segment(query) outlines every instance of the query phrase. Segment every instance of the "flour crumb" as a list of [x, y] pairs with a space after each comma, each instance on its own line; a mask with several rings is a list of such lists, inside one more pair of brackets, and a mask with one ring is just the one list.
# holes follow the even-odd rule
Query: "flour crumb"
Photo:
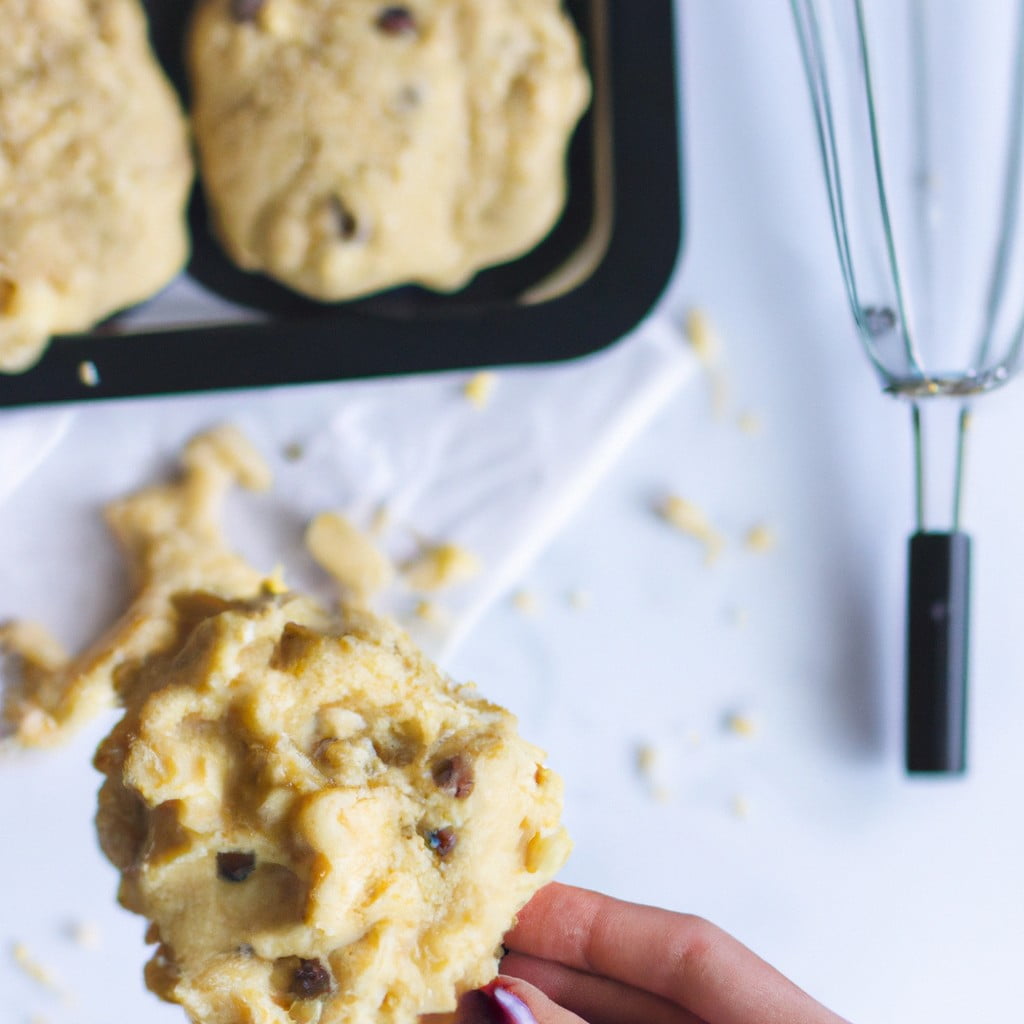
[[777, 545], [777, 537], [775, 533], [768, 525], [758, 524], [748, 530], [744, 539], [744, 546], [750, 551], [756, 553], [765, 553], [774, 549]]
[[409, 586], [418, 591], [434, 591], [444, 589], [467, 581], [478, 575], [482, 568], [480, 560], [471, 552], [453, 543], [444, 543], [426, 547], [416, 556], [404, 564], [403, 571]]
[[90, 360], [86, 360], [79, 363], [77, 369], [79, 381], [86, 387], [93, 388], [98, 386], [100, 382], [100, 375], [95, 363]]
[[676, 495], [670, 495], [657, 507], [657, 511], [663, 520], [679, 531], [692, 537], [704, 546], [705, 564], [710, 565], [716, 562], [725, 544], [724, 537], [711, 525], [707, 516], [697, 505]]
[[481, 371], [472, 375], [466, 382], [463, 388], [463, 393], [467, 400], [476, 408], [481, 410], [488, 406], [493, 396], [497, 383], [497, 375], [491, 371]]
[[634, 754], [634, 763], [636, 771], [652, 799], [663, 804], [671, 801], [671, 790], [660, 780], [661, 758], [660, 753], [654, 745], [648, 742], [642, 742], [637, 745]]

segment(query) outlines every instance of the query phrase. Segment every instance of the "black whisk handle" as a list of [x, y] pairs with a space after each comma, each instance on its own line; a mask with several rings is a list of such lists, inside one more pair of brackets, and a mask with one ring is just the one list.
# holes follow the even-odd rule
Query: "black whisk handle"
[[970, 575], [970, 536], [961, 532], [942, 533], [918, 532], [909, 539], [909, 563], [906, 731], [906, 770], [911, 773], [961, 773], [965, 771]]

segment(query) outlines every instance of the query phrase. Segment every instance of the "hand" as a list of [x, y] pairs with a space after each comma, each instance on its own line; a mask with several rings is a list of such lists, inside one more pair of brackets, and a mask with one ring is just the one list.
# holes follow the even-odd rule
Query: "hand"
[[499, 979], [463, 1001], [458, 1017], [460, 1024], [643, 1024], [845, 1024], [735, 939], [701, 918], [619, 901], [597, 893], [553, 883], [536, 894], [504, 941], [508, 950]]

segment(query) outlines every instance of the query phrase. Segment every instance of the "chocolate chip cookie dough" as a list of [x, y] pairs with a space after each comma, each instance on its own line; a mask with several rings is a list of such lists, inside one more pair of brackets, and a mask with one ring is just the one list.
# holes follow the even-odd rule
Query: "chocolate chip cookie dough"
[[550, 229], [565, 203], [565, 148], [590, 94], [576, 33], [557, 0], [425, 0], [397, 5], [368, 0], [202, 0], [192, 25], [189, 47], [195, 126], [204, 186], [220, 237], [232, 258], [244, 269], [263, 271], [317, 300], [340, 300], [411, 281], [444, 291], [461, 287], [478, 269], [512, 259], [536, 245]]
[[18, 372], [36, 362], [51, 334], [84, 330], [111, 313], [149, 297], [172, 278], [184, 263], [188, 248], [184, 209], [192, 177], [192, 166], [183, 114], [149, 47], [145, 17], [137, 0], [5, 0], [0, 38], [0, 372]]
[[87, 654], [70, 662], [40, 631], [10, 627], [0, 638], [26, 662], [23, 687], [8, 703], [8, 718], [25, 743], [52, 742], [104, 703], [119, 702], [125, 714], [98, 750], [95, 763], [104, 776], [96, 822], [101, 846], [122, 874], [119, 901], [151, 922], [148, 937], [157, 947], [146, 969], [146, 982], [157, 995], [182, 1005], [195, 1024], [412, 1024], [423, 1014], [449, 1013], [461, 993], [485, 983], [496, 973], [500, 939], [531, 894], [554, 874], [568, 856], [569, 840], [559, 822], [562, 783], [543, 763], [543, 753], [518, 736], [514, 716], [442, 675], [397, 628], [356, 604], [331, 611], [261, 575], [226, 547], [217, 523], [220, 501], [234, 480], [258, 488], [270, 482], [260, 458], [236, 432], [224, 428], [194, 440], [185, 451], [185, 473], [178, 482], [144, 491], [111, 507], [109, 519], [138, 572], [139, 594], [118, 625]]

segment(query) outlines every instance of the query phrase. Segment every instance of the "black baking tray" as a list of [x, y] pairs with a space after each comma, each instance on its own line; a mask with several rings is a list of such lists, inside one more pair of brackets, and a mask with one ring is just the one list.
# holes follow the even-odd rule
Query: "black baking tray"
[[[24, 374], [0, 375], [0, 406], [267, 386], [420, 372], [560, 361], [596, 352], [622, 337], [644, 318], [665, 288], [679, 257], [683, 234], [678, 84], [673, 0], [569, 0], [565, 6], [580, 30], [594, 87], [593, 103], [575, 133], [569, 152], [567, 207], [550, 235], [532, 252], [514, 262], [482, 272], [464, 290], [448, 295], [407, 286], [355, 301], [328, 305], [305, 299], [261, 275], [241, 272], [227, 260], [211, 233], [199, 184], [189, 206], [194, 249], [185, 273], [204, 289], [247, 310], [248, 320], [141, 327], [133, 322], [132, 311], [110, 319], [88, 334], [56, 337], [41, 360]], [[187, 104], [188, 95], [181, 59], [183, 30], [191, 4], [175, 0], [148, 0], [151, 29], [155, 50]], [[149, 323], [159, 311], [159, 296], [148, 304]], [[92, 377], [81, 370], [89, 362], [97, 368]]]

